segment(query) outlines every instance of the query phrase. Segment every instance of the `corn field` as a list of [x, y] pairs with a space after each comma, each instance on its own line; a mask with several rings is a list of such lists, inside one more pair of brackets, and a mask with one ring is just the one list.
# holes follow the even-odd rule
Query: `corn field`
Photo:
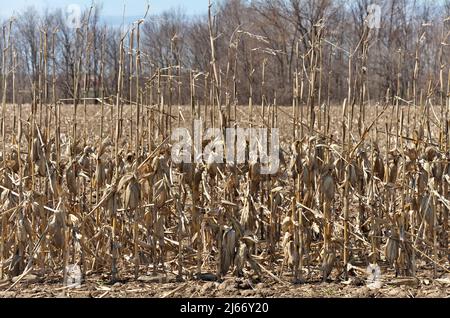
[[[210, 69], [187, 69], [179, 65], [153, 69], [151, 74], [141, 72], [146, 53], [142, 50], [141, 29], [147, 15], [122, 34], [118, 49], [118, 82], [113, 92], [100, 88], [101, 97], [90, 98], [89, 62], [93, 44], [90, 40], [89, 13], [77, 33], [82, 44], [78, 52], [72, 99], [60, 99], [55, 92], [57, 81], [54, 59], [57, 30], [41, 30], [38, 45], [38, 77], [30, 80], [32, 103], [19, 103], [21, 92], [16, 89], [16, 45], [11, 33], [15, 26], [13, 19], [3, 26], [2, 39], [0, 178], [0, 279], [9, 290], [22, 283], [30, 273], [44, 279], [52, 277], [61, 285], [68, 284], [71, 266], [80, 266], [82, 283], [100, 273], [113, 283], [127, 279], [132, 281], [144, 276], [174, 274], [179, 282], [204, 279], [247, 278], [284, 284], [349, 281], [360, 275], [365, 279], [367, 266], [380, 267], [383, 277], [441, 279], [449, 274], [450, 144], [449, 134], [450, 80], [448, 65], [441, 64], [440, 78], [430, 78], [424, 87], [418, 86], [416, 73], [406, 99], [393, 91], [387, 91], [385, 99], [373, 101], [367, 88], [371, 79], [366, 66], [371, 28], [366, 27], [359, 42], [348, 52], [348, 96], [340, 103], [332, 103], [324, 85], [328, 76], [321, 71], [328, 57], [323, 54], [324, 47], [331, 45], [325, 38], [325, 20], [311, 27], [310, 51], [293, 50], [298, 62], [293, 74], [292, 105], [279, 105], [265, 82], [265, 68], [278, 53], [267, 49], [258, 84], [253, 82], [254, 69], [248, 72], [250, 97], [246, 105], [237, 104], [240, 86], [233, 73], [237, 47], [230, 46], [230, 52], [217, 52], [215, 19], [209, 6], [209, 35]], [[261, 174], [262, 162], [247, 159], [241, 164], [229, 162], [218, 163], [208, 156], [195, 163], [177, 163], [172, 160], [173, 131], [185, 127], [193, 134], [195, 120], [202, 121], [204, 128], [263, 128], [280, 131], [279, 169], [272, 175]], [[183, 106], [178, 97], [182, 87], [189, 90], [191, 103]], [[251, 37], [263, 47], [264, 37], [237, 29], [237, 35]], [[229, 54], [228, 69], [222, 69], [217, 63], [217, 54]], [[412, 59], [419, 73], [420, 54], [418, 50]], [[105, 55], [96, 56], [103, 75]], [[204, 139], [202, 143], [203, 150], [212, 140]], [[105, 39], [100, 45], [104, 53]]]

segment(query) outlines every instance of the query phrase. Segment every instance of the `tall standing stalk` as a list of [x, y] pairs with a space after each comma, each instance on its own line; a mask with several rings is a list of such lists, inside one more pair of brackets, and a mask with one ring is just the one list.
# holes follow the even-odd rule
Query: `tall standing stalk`
[[[347, 113], [347, 100], [345, 100], [343, 110], [343, 138], [342, 136], [343, 144], [343, 149], [346, 155], [345, 154], [346, 165], [344, 181], [344, 245], [344, 253], [343, 260], [346, 279], [348, 278], [347, 266], [349, 262], [349, 252], [350, 248], [349, 241], [349, 213], [350, 187], [350, 173], [351, 167], [349, 163], [349, 155], [350, 149], [346, 149], [346, 145], [351, 145], [350, 141], [350, 137], [351, 131], [347, 131], [347, 129], [350, 125], [349, 124], [350, 119]], [[347, 118], [347, 124], [345, 121]], [[347, 137], [349, 139], [346, 141]]]
[[[129, 95], [128, 102], [130, 106], [129, 128], [130, 128], [129, 138], [133, 142], [135, 141], [133, 137], [134, 137], [133, 120], [134, 120], [133, 115], [133, 111], [134, 107], [133, 102], [133, 91], [135, 91], [135, 86], [133, 86], [133, 77], [134, 79], [133, 67], [135, 63], [135, 61], [133, 57], [134, 53], [134, 50], [135, 28], [133, 27], [130, 32], [129, 39], [129, 47], [128, 51], [129, 63], [129, 74], [128, 79]], [[137, 94], [136, 96], [136, 102], [137, 100]]]
[[[105, 57], [106, 35], [106, 31], [103, 32], [101, 43], [101, 48], [100, 69], [100, 88], [101, 108], [100, 129], [100, 140], [103, 140], [104, 131], [105, 103], [105, 82], [104, 84], [105, 78]], [[98, 193], [97, 191], [97, 195], [98, 197]]]
[[[8, 32], [6, 32], [6, 26], [3, 27], [3, 35], [4, 43], [3, 47], [2, 68], [2, 78], [3, 80], [1, 84], [3, 88], [2, 103], [2, 118], [1, 122], [2, 144], [2, 152], [3, 156], [2, 169], [5, 170], [6, 168], [6, 106], [7, 99], [8, 81], [9, 73], [6, 68], [6, 61], [7, 55], [10, 51], [11, 37], [11, 32], [13, 21], [11, 18], [9, 25]], [[5, 245], [7, 238], [7, 217], [3, 213], [1, 222], [2, 230], [2, 238], [0, 244], [0, 279], [3, 279], [4, 275], [3, 270], [5, 258]], [[6, 175], [6, 171], [2, 173]]]
[[[119, 175], [120, 162], [119, 153], [119, 142], [121, 134], [122, 120], [122, 114], [121, 110], [122, 106], [122, 95], [123, 83], [122, 76], [123, 78], [124, 55], [124, 42], [125, 36], [121, 37], [120, 46], [120, 56], [117, 88], [116, 101], [117, 117], [115, 135], [114, 146], [115, 166], [115, 170], [113, 179], [117, 182]], [[118, 258], [118, 242], [116, 239], [117, 224], [118, 222], [117, 218], [116, 213], [112, 213], [112, 221], [111, 219], [112, 227], [111, 245], [112, 263], [112, 272], [111, 270], [112, 281], [116, 281], [118, 272], [117, 266]], [[116, 194], [114, 192], [113, 197], [114, 201]]]
[[292, 136], [294, 140], [298, 137], [297, 127], [298, 123], [297, 123], [299, 119], [297, 114], [299, 110], [298, 108], [300, 107], [299, 102], [299, 75], [298, 62], [299, 64], [298, 57], [299, 44], [297, 41], [296, 48], [296, 57], [297, 55], [296, 62], [296, 66], [294, 78], [293, 83], [293, 93], [294, 91], [292, 105], [293, 129]]
[[135, 62], [136, 84], [135, 90], [136, 92], [136, 132], [135, 149], [135, 153], [138, 158], [140, 153], [141, 123], [141, 106], [140, 81], [141, 61], [141, 57], [140, 34], [140, 25], [145, 20], [141, 20], [137, 22], [136, 41], [136, 58]]
[[219, 73], [217, 64], [216, 51], [216, 37], [213, 30], [214, 26], [213, 24], [212, 11], [212, 5], [211, 0], [208, 0], [208, 25], [210, 42], [211, 54], [211, 63], [213, 71], [213, 79], [212, 77], [213, 85], [213, 91], [216, 93], [212, 96], [214, 101], [212, 114], [213, 114], [212, 126], [215, 127], [215, 106], [217, 106], [220, 112], [220, 98], [219, 77]]

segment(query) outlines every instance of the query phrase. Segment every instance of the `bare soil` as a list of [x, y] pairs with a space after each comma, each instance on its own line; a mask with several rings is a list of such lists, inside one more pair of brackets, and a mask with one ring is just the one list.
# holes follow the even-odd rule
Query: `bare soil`
[[[30, 274], [23, 278], [17, 285], [10, 289], [11, 283], [7, 282], [0, 283], [0, 298], [162, 298], [207, 298], [211, 297], [220, 298], [450, 298], [450, 275], [446, 274], [435, 280], [427, 277], [432, 277], [432, 272], [423, 272], [419, 278], [403, 277], [395, 277], [389, 272], [381, 278], [381, 288], [372, 288], [368, 286], [366, 277], [360, 275], [351, 277], [346, 281], [337, 278], [324, 282], [312, 279], [305, 284], [293, 283], [291, 277], [284, 277], [280, 283], [266, 277], [263, 281], [253, 278], [242, 278], [226, 277], [219, 281], [208, 281], [193, 279], [179, 282], [174, 274], [142, 275], [137, 281], [132, 277], [125, 277], [119, 282], [111, 284], [107, 275], [90, 275], [84, 283], [78, 288], [68, 288], [63, 286], [61, 275], [50, 276], [46, 275], [46, 281], [41, 280], [38, 275]], [[204, 276], [213, 278], [214, 275], [210, 274]]]

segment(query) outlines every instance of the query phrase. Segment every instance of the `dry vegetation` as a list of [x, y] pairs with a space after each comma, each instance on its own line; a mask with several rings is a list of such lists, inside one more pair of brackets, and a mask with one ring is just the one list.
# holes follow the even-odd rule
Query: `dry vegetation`
[[[0, 295], [16, 296], [20, 288], [25, 288], [25, 295], [58, 295], [61, 291], [83, 296], [207, 296], [396, 296], [429, 296], [448, 297], [449, 276], [448, 215], [450, 200], [449, 79], [442, 64], [440, 80], [429, 79], [426, 90], [417, 88], [414, 76], [409, 101], [388, 90], [385, 99], [377, 103], [368, 99], [366, 72], [352, 72], [356, 66], [363, 67], [369, 50], [368, 27], [349, 58], [348, 91], [348, 95], [341, 105], [323, 102], [322, 82], [327, 80], [322, 72], [324, 39], [322, 23], [311, 27], [311, 47], [309, 51], [295, 53], [300, 63], [294, 73], [292, 107], [280, 106], [265, 95], [264, 65], [262, 71], [261, 105], [254, 104], [251, 85], [248, 106], [238, 106], [235, 97], [240, 86], [228, 74], [234, 68], [221, 69], [216, 60], [214, 18], [209, 14], [211, 68], [204, 72], [189, 70], [189, 82], [180, 84], [180, 67], [172, 65], [149, 76], [141, 75], [140, 20], [120, 39], [118, 64], [119, 80], [114, 94], [93, 99], [88, 98], [89, 86], [81, 54], [75, 73], [74, 100], [58, 99], [55, 93], [56, 78], [52, 54], [55, 44], [43, 32], [39, 44], [39, 77], [32, 84], [33, 99], [31, 105], [17, 104], [14, 39], [9, 36], [14, 23], [5, 25], [3, 58], [0, 175], [1, 238], [0, 243]], [[200, 164], [173, 164], [171, 157], [171, 132], [178, 127], [192, 127], [193, 120], [202, 118], [205, 127], [263, 127], [281, 130], [281, 167], [275, 175], [260, 175], [260, 162], [216, 164], [207, 158]], [[62, 289], [70, 264], [80, 265], [84, 285], [77, 291]], [[368, 264], [378, 264], [381, 268], [381, 286], [374, 290], [365, 289]], [[183, 106], [172, 97], [181, 85], [190, 88], [191, 106]], [[89, 23], [78, 31], [81, 38], [88, 39]], [[124, 77], [125, 64], [133, 71], [129, 78]], [[148, 285], [164, 282], [159, 292]], [[442, 91], [437, 96], [432, 89], [437, 82]], [[100, 286], [100, 282], [112, 282], [113, 287]], [[8, 104], [6, 92], [11, 92], [12, 101]], [[202, 84], [204, 95], [195, 91]], [[200, 285], [198, 281], [218, 281]], [[123, 90], [126, 81], [131, 92]], [[103, 54], [98, 57], [103, 67]], [[197, 281], [190, 286], [184, 281]], [[316, 290], [311, 287], [322, 282]]]

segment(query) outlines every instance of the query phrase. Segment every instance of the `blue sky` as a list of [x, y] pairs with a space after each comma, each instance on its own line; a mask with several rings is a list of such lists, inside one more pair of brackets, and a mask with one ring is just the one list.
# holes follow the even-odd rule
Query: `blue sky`
[[[0, 16], [6, 17], [29, 6], [34, 6], [39, 9], [52, 8], [67, 8], [68, 5], [77, 4], [81, 6], [82, 8], [90, 6], [92, 0], [0, 0]], [[192, 15], [205, 13], [207, 10], [208, 0], [149, 0], [151, 8], [150, 14], [155, 14], [160, 13], [163, 11], [178, 8], [182, 9], [187, 14]], [[126, 5], [126, 16], [138, 16], [144, 14], [147, 4], [147, 0], [94, 0], [94, 3], [103, 4], [103, 8], [102, 15], [109, 16], [122, 16], [124, 2]]]

